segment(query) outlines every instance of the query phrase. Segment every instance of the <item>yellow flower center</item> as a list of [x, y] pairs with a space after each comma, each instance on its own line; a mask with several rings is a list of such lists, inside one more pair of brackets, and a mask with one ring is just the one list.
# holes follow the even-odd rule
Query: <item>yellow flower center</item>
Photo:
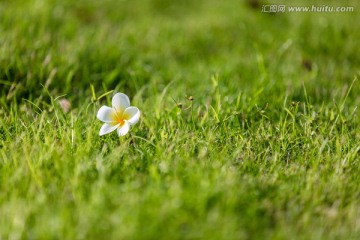
[[121, 124], [120, 125], [124, 124], [124, 119], [120, 118], [117, 118], [117, 122]]
[[125, 114], [120, 112], [115, 109], [115, 112], [113, 116], [115, 121], [116, 122], [120, 124], [121, 125], [123, 125], [125, 122], [126, 118]]

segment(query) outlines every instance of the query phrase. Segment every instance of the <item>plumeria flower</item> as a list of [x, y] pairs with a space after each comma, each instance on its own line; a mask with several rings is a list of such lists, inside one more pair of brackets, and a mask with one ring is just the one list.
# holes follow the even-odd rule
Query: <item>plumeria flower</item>
[[139, 121], [140, 117], [140, 110], [136, 107], [130, 106], [130, 101], [127, 95], [120, 93], [116, 93], [112, 99], [112, 107], [102, 106], [99, 110], [97, 114], [97, 118], [103, 122], [104, 122], [99, 132], [100, 136], [104, 135], [116, 130], [119, 136], [123, 136], [127, 134], [130, 129], [130, 126], [135, 124]]

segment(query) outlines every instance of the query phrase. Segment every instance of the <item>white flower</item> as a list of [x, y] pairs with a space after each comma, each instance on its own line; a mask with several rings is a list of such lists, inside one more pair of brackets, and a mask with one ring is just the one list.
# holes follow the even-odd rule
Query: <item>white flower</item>
[[116, 93], [112, 99], [112, 108], [107, 106], [102, 106], [99, 110], [97, 114], [97, 118], [103, 122], [104, 122], [99, 132], [100, 136], [107, 134], [117, 129], [118, 136], [123, 136], [127, 134], [130, 128], [130, 126], [135, 124], [139, 121], [140, 117], [140, 112], [138, 108], [130, 106], [130, 101], [127, 95], [120, 93]]

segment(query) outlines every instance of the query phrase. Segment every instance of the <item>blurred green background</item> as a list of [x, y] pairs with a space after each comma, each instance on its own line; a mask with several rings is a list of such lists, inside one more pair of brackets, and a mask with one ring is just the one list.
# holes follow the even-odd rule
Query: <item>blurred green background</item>
[[[89, 95], [89, 84], [92, 83], [98, 93], [118, 88], [131, 95], [150, 82], [158, 84], [159, 91], [170, 82], [175, 82], [174, 86], [192, 94], [209, 90], [207, 86], [211, 85], [210, 76], [215, 73], [220, 75], [225, 93], [233, 94], [239, 90], [258, 90], [262, 88], [269, 94], [280, 90], [288, 95], [301, 95], [302, 82], [307, 84], [312, 97], [320, 102], [330, 100], [338, 93], [335, 89], [349, 83], [359, 71], [360, 55], [358, 44], [360, 33], [358, 23], [360, 18], [357, 1], [258, 1], [254, 0], [198, 1], [185, 0], [181, 1], [153, 0], [129, 1], [14, 0], [0, 2], [0, 82], [3, 108], [13, 101], [24, 99], [34, 100], [42, 94], [45, 85], [54, 96], [65, 94], [74, 102], [78, 101]], [[262, 13], [261, 9], [263, 4], [286, 4], [286, 6], [306, 6], [317, 5], [354, 6], [354, 13]]]

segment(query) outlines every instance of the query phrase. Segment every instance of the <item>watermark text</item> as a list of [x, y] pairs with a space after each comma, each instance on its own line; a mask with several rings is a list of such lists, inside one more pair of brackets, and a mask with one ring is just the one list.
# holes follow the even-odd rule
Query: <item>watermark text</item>
[[268, 13], [275, 13], [296, 12], [315, 12], [313, 13], [320, 12], [350, 12], [354, 12], [354, 7], [350, 6], [330, 6], [326, 5], [316, 6], [315, 5], [309, 6], [296, 6], [276, 5], [262, 5], [262, 7], [261, 12]]

